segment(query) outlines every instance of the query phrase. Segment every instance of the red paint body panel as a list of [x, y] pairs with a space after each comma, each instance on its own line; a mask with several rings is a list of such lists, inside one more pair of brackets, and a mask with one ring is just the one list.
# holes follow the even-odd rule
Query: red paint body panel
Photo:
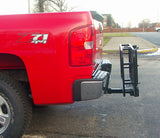
[[[93, 67], [95, 65], [80, 67], [71, 67], [69, 64], [69, 35], [72, 30], [78, 27], [89, 25], [92, 25], [93, 23], [92, 15], [88, 12], [71, 12], [67, 13], [49, 13], [37, 14], [15, 15], [10, 15], [0, 16], [0, 65], [0, 69], [8, 68], [6, 64], [10, 62], [10, 68], [26, 68], [33, 98], [35, 104], [50, 104], [69, 103], [73, 103], [72, 88], [73, 82], [78, 79], [89, 79], [92, 77]], [[46, 43], [31, 43], [31, 39], [33, 38], [32, 34], [48, 34], [48, 39]], [[13, 59], [13, 61], [3, 61], [3, 57], [1, 54], [8, 54], [12, 57], [14, 55], [22, 60], [24, 64]], [[101, 56], [97, 57], [101, 59]], [[96, 34], [94, 38], [96, 39]], [[13, 66], [11, 63], [14, 63]], [[96, 46], [96, 40], [95, 44]], [[102, 52], [102, 50], [99, 51]]]

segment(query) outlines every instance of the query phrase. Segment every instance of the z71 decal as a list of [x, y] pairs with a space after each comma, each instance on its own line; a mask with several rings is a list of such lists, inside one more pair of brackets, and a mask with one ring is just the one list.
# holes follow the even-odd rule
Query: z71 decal
[[48, 35], [49, 34], [32, 34], [33, 38], [32, 42], [30, 43], [35, 43], [36, 44], [41, 43], [46, 44], [47, 43]]
[[36, 44], [41, 43], [46, 44], [48, 39], [49, 34], [19, 34], [19, 35], [23, 36], [16, 41], [19, 43], [32, 43]]

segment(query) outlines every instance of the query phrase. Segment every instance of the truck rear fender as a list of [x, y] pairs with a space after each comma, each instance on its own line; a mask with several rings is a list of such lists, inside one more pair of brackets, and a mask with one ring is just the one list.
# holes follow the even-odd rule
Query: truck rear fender
[[23, 61], [22, 60], [22, 59], [15, 55], [9, 54], [5, 53], [7, 54], [1, 53], [0, 56], [0, 67], [1, 71], [3, 69], [25, 69], [25, 66]]

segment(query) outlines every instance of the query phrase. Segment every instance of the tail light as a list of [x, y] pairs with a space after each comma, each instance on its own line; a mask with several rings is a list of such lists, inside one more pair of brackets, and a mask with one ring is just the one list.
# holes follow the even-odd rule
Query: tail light
[[94, 47], [93, 49], [94, 41], [93, 42], [94, 34], [94, 30], [92, 25], [91, 25], [89, 26], [88, 26], [81, 28], [76, 29], [71, 32], [70, 39], [70, 65], [73, 66], [85, 66], [92, 65], [93, 63], [93, 51]]

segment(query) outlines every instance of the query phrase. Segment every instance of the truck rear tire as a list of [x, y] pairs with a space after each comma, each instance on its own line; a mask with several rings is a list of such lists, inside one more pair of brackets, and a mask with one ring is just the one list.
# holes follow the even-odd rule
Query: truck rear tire
[[18, 138], [22, 136], [25, 130], [31, 119], [32, 112], [32, 108], [31, 103], [27, 94], [21, 85], [17, 82], [13, 80], [7, 75], [1, 72], [0, 73], [0, 138]]

